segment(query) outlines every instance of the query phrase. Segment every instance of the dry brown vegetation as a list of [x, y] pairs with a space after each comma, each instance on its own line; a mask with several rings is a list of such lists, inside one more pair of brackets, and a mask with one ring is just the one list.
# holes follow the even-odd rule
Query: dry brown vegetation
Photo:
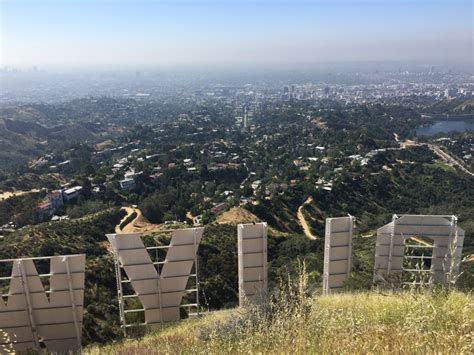
[[474, 308], [472, 294], [442, 290], [432, 291], [407, 291], [396, 293], [383, 293], [369, 292], [313, 297], [308, 295], [306, 286], [307, 276], [301, 276], [295, 280], [284, 282], [265, 306], [208, 313], [199, 318], [168, 325], [141, 338], [103, 347], [92, 347], [85, 350], [87, 354], [200, 353], [302, 353], [347, 354], [368, 353], [372, 354], [389, 353], [406, 354], [419, 353], [466, 354], [474, 351]]

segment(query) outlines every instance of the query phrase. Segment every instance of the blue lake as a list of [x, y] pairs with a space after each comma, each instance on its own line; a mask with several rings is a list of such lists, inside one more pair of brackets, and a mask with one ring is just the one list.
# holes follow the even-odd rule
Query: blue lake
[[458, 132], [462, 132], [470, 130], [474, 130], [474, 119], [469, 121], [439, 121], [429, 126], [421, 127], [416, 130], [417, 136], [432, 136], [441, 133]]

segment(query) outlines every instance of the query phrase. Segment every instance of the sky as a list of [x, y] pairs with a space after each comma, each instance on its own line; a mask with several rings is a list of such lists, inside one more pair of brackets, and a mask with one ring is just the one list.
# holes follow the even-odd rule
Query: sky
[[468, 63], [473, 60], [473, 0], [146, 0], [0, 0], [0, 65], [14, 67], [132, 67], [165, 66], [275, 66], [293, 67], [331, 62], [403, 61], [425, 63]]

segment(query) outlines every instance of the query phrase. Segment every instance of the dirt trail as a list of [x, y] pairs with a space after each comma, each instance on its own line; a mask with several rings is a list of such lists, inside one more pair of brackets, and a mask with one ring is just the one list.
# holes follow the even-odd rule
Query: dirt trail
[[410, 239], [416, 242], [420, 245], [426, 246], [429, 247], [433, 245], [431, 244], [430, 243], [426, 241], [421, 239], [414, 236], [413, 236], [408, 239]]
[[42, 191], [38, 189], [31, 189], [33, 190], [25, 191], [6, 192], [0, 192], [0, 201], [5, 200], [12, 197], [24, 195], [37, 192], [38, 192]]
[[122, 223], [124, 223], [132, 214], [136, 212], [135, 209], [136, 208], [128, 207], [122, 207], [122, 210], [125, 210], [127, 213], [122, 219], [116, 226], [115, 229], [115, 233], [125, 233], [125, 229], [131, 224], [135, 221], [138, 216], [135, 218], [122, 228], [121, 227]]
[[311, 196], [306, 199], [306, 201], [298, 208], [297, 212], [297, 216], [298, 222], [301, 226], [303, 229], [304, 233], [309, 239], [313, 240], [317, 239], [317, 236], [313, 235], [311, 231], [310, 227], [306, 220], [304, 216], [303, 209], [306, 204], [310, 204], [314, 201], [313, 200]]
[[[167, 229], [165, 225], [154, 224], [149, 222], [142, 213], [141, 210], [135, 207], [122, 207], [127, 213], [117, 225], [116, 224], [115, 231], [117, 233], [141, 233], [144, 235], [150, 234], [164, 229], [163, 228]], [[129, 222], [121, 228], [121, 226], [126, 220], [130, 218], [133, 214], [137, 215]]]

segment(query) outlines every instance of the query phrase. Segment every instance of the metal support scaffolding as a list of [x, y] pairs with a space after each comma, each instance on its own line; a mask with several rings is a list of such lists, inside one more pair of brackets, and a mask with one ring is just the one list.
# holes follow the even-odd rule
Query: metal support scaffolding
[[64, 256], [63, 260], [65, 264], [66, 268], [68, 285], [70, 299], [73, 319], [75, 332], [76, 333], [77, 345], [80, 350], [81, 347], [81, 331], [77, 317], [77, 310], [74, 292], [73, 282], [69, 263], [69, 259], [68, 256]]
[[[408, 267], [402, 266], [402, 272], [406, 272], [415, 275], [423, 275], [424, 278], [426, 274], [430, 274], [431, 276], [429, 279], [421, 281], [419, 279], [415, 279], [415, 281], [408, 281], [402, 282], [403, 285], [431, 285], [433, 281], [432, 276], [434, 275], [434, 271], [432, 266], [428, 269], [423, 268], [423, 264], [420, 269], [411, 265], [411, 260], [420, 260], [422, 263], [425, 260], [433, 260], [433, 256], [425, 256], [425, 254], [419, 255], [407, 255], [406, 252], [404, 254], [404, 260], [409, 260], [410, 266]], [[427, 250], [432, 252], [435, 246], [421, 245], [415, 245], [405, 244], [405, 251], [409, 249], [422, 250]]]
[[348, 214], [348, 216], [350, 219], [349, 233], [351, 237], [349, 238], [348, 245], [348, 250], [347, 261], [348, 259], [347, 266], [347, 277], [349, 278], [351, 273], [352, 267], [352, 253], [353, 245], [352, 238], [354, 229], [355, 219], [352, 215]]
[[[323, 276], [323, 293], [324, 295], [328, 293], [329, 287], [329, 273], [330, 255], [331, 245], [330, 241], [330, 237], [327, 235], [325, 235], [324, 259]], [[331, 230], [331, 219], [329, 218], [327, 219], [326, 220], [326, 230]], [[328, 238], [328, 240], [325, 239]]]
[[387, 270], [389, 274], [391, 272], [391, 268], [393, 251], [394, 242], [395, 234], [396, 222], [398, 218], [398, 217], [395, 213], [392, 217], [392, 225], [390, 237], [390, 244], [388, 258], [388, 263]]
[[198, 254], [197, 252], [198, 248], [197, 241], [196, 228], [194, 228], [193, 231], [193, 235], [194, 247], [196, 251], [195, 254], [195, 258], [194, 265], [195, 271], [194, 275], [195, 279], [196, 295], [196, 316], [200, 316], [199, 297], [199, 290], [200, 286], [198, 274], [199, 267], [198, 260]]
[[125, 338], [127, 335], [126, 328], [124, 325], [126, 321], [125, 320], [124, 304], [123, 291], [123, 282], [121, 272], [120, 261], [119, 263], [118, 257], [116, 253], [113, 253], [114, 257], [114, 264], [116, 277], [117, 289], [117, 293], [119, 309], [119, 314]]
[[[19, 352], [31, 350], [42, 351], [42, 343], [52, 353], [81, 352], [82, 314], [84, 285], [85, 255], [76, 255], [12, 259], [0, 260], [0, 263], [12, 264], [11, 276], [2, 276], [0, 280], [10, 282], [8, 293], [0, 295], [7, 298], [7, 302], [0, 307], [0, 327], [4, 339], [1, 347], [9, 346], [12, 351]], [[33, 261], [46, 261], [50, 262], [50, 273], [39, 274]], [[50, 290], [45, 290], [41, 278], [49, 278]]]
[[453, 215], [452, 217], [451, 215], [451, 228], [449, 238], [449, 244], [448, 242], [449, 248], [449, 258], [453, 257], [455, 252], [457, 241], [457, 217]]
[[452, 214], [451, 219], [451, 228], [449, 238], [448, 247], [448, 251], [446, 255], [446, 262], [445, 269], [447, 265], [447, 270], [445, 270], [445, 278], [447, 283], [451, 286], [458, 265], [456, 265], [456, 256], [458, 241], [458, 228], [457, 226], [458, 220], [456, 216]]
[[[125, 337], [127, 335], [127, 328], [157, 324], [162, 324], [170, 320], [164, 317], [164, 313], [167, 309], [184, 308], [189, 308], [188, 316], [199, 316], [200, 312], [199, 305], [199, 268], [197, 251], [202, 235], [202, 228], [192, 228], [192, 243], [180, 244], [173, 245], [173, 238], [169, 245], [151, 246], [147, 247], [141, 246], [130, 248], [123, 248], [115, 249], [113, 241], [114, 251], [114, 258], [117, 282], [117, 291], [120, 313], [120, 318]], [[145, 249], [150, 258], [149, 261], [123, 264], [120, 257], [120, 252], [140, 251]], [[163, 281], [175, 279], [180, 279], [185, 278], [194, 277], [194, 287], [187, 288], [176, 290], [163, 290]], [[163, 275], [163, 267], [175, 263], [192, 262], [193, 262], [190, 273], [174, 275]], [[147, 311], [159, 311], [159, 316], [158, 321], [148, 321], [137, 323], [128, 323], [126, 314], [141, 313], [146, 314]], [[135, 291], [131, 294], [124, 294], [124, 284], [132, 284], [137, 282], [149, 282], [154, 283], [155, 292], [139, 292]], [[188, 304], [165, 306], [165, 296], [179, 295], [180, 294], [195, 294], [194, 298], [195, 302]], [[168, 256], [173, 247], [193, 247], [194, 256], [191, 260], [190, 258], [167, 260]], [[128, 267], [144, 266], [152, 264], [156, 272], [154, 276], [149, 276], [140, 278], [135, 275], [131, 277], [127, 272]], [[156, 300], [157, 307], [149, 307], [143, 306], [140, 308], [127, 308], [128, 304], [127, 300], [134, 299], [138, 299], [142, 303], [139, 298], [156, 295]], [[155, 255], [157, 261], [153, 261], [149, 252], [160, 249], [167, 249], [168, 251], [165, 260], [159, 260], [157, 252]], [[185, 230], [172, 230], [160, 231], [161, 233], [185, 231], [189, 231], [190, 229]], [[122, 271], [126, 274], [127, 278], [122, 278]], [[195, 313], [191, 313], [191, 308], [195, 308]], [[126, 238], [127, 236], [118, 234], [117, 236], [121, 236]]]
[[[263, 275], [268, 275], [267, 274], [267, 247], [268, 229], [266, 224], [262, 224], [262, 244], [263, 264]], [[264, 276], [263, 281], [263, 289], [265, 293], [267, 292], [268, 288], [268, 277]]]
[[[374, 269], [374, 281], [391, 282], [384, 275], [389, 274], [400, 274], [404, 272], [416, 272], [414, 267], [405, 265], [407, 260], [411, 262], [418, 260], [427, 265], [431, 264], [429, 272], [422, 267], [419, 273], [425, 274], [431, 272], [433, 282], [445, 284], [451, 282], [458, 274], [465, 231], [458, 227], [456, 215], [398, 215], [393, 214], [392, 222], [380, 227], [377, 231], [376, 251]], [[427, 238], [432, 241], [432, 245], [410, 244], [406, 242], [412, 237]], [[422, 249], [429, 249], [431, 253], [423, 253]], [[412, 253], [406, 253], [409, 249]]]
[[36, 323], [34, 315], [33, 310], [27, 278], [24, 266], [23, 259], [18, 259], [17, 262], [20, 270], [21, 278], [21, 282], [28, 311], [29, 320], [34, 340], [35, 345], [38, 350], [40, 349], [39, 340], [39, 336], [38, 338]]

